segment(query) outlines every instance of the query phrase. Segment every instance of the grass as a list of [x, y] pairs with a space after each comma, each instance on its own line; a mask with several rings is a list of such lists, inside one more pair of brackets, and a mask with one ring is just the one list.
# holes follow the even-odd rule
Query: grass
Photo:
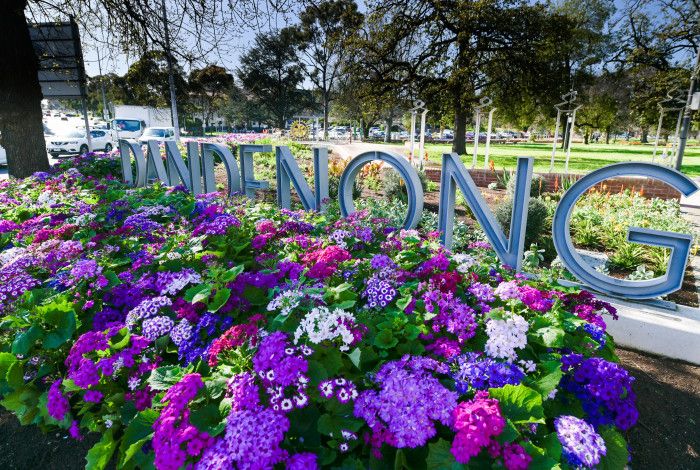
[[[652, 162], [653, 144], [588, 144], [573, 144], [571, 150], [569, 171], [573, 173], [586, 173], [609, 164], [627, 161], [637, 161]], [[549, 172], [552, 145], [544, 143], [523, 143], [521, 144], [499, 144], [491, 145], [489, 159], [494, 161], [495, 169], [514, 169], [518, 156], [535, 157], [535, 172]], [[693, 177], [700, 176], [700, 146], [694, 142], [686, 148], [682, 170], [687, 175]], [[451, 144], [426, 144], [429, 160], [434, 163], [440, 163], [443, 153], [451, 152]], [[554, 172], [563, 172], [565, 164], [565, 152], [558, 148], [555, 160]], [[484, 168], [484, 144], [480, 144], [476, 168]], [[472, 161], [471, 152], [472, 148], [468, 147], [469, 154], [461, 157], [467, 166], [471, 166]]]

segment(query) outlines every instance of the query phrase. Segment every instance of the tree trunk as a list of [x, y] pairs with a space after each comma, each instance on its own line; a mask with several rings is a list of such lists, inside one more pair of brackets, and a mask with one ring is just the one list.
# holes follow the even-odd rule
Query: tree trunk
[[323, 101], [323, 108], [324, 130], [323, 140], [328, 142], [328, 127], [329, 121], [328, 123], [329, 113], [329, 103], [328, 94], [324, 92]]
[[389, 116], [391, 117], [386, 118], [385, 122], [386, 128], [384, 139], [384, 143], [389, 143], [391, 139], [391, 129], [393, 125], [393, 116]]
[[[452, 151], [460, 155], [466, 155], [466, 127], [467, 113], [465, 108], [459, 104], [455, 102], [455, 118], [454, 122], [455, 124]], [[474, 137], [478, 139], [478, 134]]]
[[610, 127], [607, 127], [605, 133], [605, 141], [606, 145], [610, 143], [610, 137], [611, 131]]
[[0, 130], [3, 146], [6, 150], [9, 170], [9, 174], [19, 178], [28, 176], [38, 171], [45, 171], [50, 168], [44, 140], [41, 105], [42, 95], [38, 79], [38, 64], [32, 45], [24, 12], [28, 0], [7, 0], [0, 10], [0, 30], [3, 34], [3, 38], [0, 42], [0, 55], [2, 62], [0, 69]]
[[647, 128], [642, 128], [641, 133], [641, 137], [640, 142], [643, 143], [648, 143], [648, 132]]

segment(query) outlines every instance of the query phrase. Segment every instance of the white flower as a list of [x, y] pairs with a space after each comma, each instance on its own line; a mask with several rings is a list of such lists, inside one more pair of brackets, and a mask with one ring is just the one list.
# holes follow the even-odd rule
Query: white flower
[[286, 316], [290, 314], [295, 309], [300, 305], [301, 301], [305, 298], [312, 300], [323, 300], [323, 295], [316, 293], [309, 293], [299, 289], [290, 289], [279, 294], [271, 301], [267, 304], [267, 311], [275, 311], [279, 310], [281, 315]]
[[317, 307], [305, 315], [294, 334], [294, 343], [297, 345], [302, 336], [306, 335], [311, 343], [318, 344], [326, 340], [333, 340], [339, 337], [343, 344], [338, 348], [342, 351], [349, 351], [349, 345], [353, 343], [355, 338], [352, 332], [346, 324], [354, 325], [355, 321], [354, 315], [341, 309], [336, 309], [331, 311], [326, 307]]
[[534, 361], [528, 360], [522, 360], [518, 362], [526, 374], [527, 373], [531, 373], [535, 371], [536, 369], [536, 364]]
[[461, 253], [457, 253], [452, 256], [454, 261], [458, 264], [457, 271], [464, 274], [468, 272], [470, 268], [477, 264], [476, 259], [471, 256], [467, 254]]
[[496, 319], [489, 319], [486, 324], [486, 330], [488, 337], [485, 347], [485, 351], [488, 356], [496, 358], [503, 358], [512, 361], [517, 358], [516, 349], [520, 349], [525, 347], [527, 343], [528, 322], [523, 317], [516, 314], [513, 314], [502, 320]]

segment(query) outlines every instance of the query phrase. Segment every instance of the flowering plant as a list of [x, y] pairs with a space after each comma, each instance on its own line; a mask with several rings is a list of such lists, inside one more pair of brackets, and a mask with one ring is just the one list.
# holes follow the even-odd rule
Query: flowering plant
[[[613, 340], [605, 333], [606, 322], [615, 316], [615, 309], [586, 292], [526, 279], [500, 264], [486, 242], [475, 242], [452, 254], [439, 245], [436, 233], [400, 229], [387, 219], [363, 210], [344, 219], [328, 214], [285, 210], [215, 194], [193, 197], [179, 187], [153, 186], [134, 190], [96, 171], [88, 160], [83, 166], [0, 183], [0, 403], [24, 423], [65, 429], [75, 438], [97, 431], [102, 437], [87, 455], [87, 468], [100, 469], [114, 459], [119, 468], [293, 468], [491, 468], [624, 467], [629, 459], [624, 434], [637, 420], [631, 376], [616, 363]], [[98, 156], [95, 165], [109, 166]]]

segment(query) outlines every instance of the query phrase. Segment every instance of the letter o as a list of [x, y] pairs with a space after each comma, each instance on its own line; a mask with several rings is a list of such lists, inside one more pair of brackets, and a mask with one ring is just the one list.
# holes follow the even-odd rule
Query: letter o
[[424, 201], [424, 194], [419, 176], [415, 168], [403, 157], [393, 152], [378, 151], [364, 152], [352, 159], [341, 175], [338, 193], [341, 214], [345, 217], [355, 212], [355, 208], [353, 200], [352, 189], [357, 176], [363, 167], [368, 163], [375, 160], [386, 162], [398, 172], [406, 184], [408, 195], [408, 212], [403, 224], [403, 229], [411, 229], [416, 227], [421, 220]]

